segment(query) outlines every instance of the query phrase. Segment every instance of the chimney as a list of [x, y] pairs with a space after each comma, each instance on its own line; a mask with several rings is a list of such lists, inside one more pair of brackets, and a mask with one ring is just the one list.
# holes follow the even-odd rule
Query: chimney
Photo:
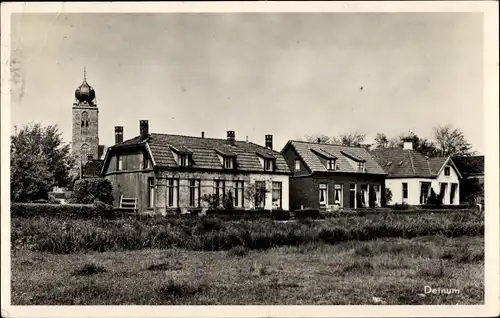
[[317, 138], [317, 143], [320, 144], [321, 143], [321, 139], [319, 138]]
[[148, 120], [140, 120], [140, 140], [143, 141], [147, 139], [149, 135], [149, 129]]
[[408, 150], [413, 150], [413, 140], [414, 139], [406, 137], [408, 138], [403, 138], [403, 149]]
[[115, 144], [117, 144], [123, 142], [123, 126], [115, 126]]
[[265, 147], [272, 150], [273, 146], [273, 135], [265, 135]]
[[235, 143], [235, 132], [233, 131], [227, 131], [227, 143], [230, 145], [234, 145]]
[[205, 138], [205, 134], [203, 130], [201, 133], [201, 138]]

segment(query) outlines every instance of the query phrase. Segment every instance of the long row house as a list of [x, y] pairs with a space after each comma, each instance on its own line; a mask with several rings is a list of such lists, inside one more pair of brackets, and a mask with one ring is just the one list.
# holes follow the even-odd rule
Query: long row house
[[[150, 133], [148, 120], [141, 120], [139, 124], [139, 136], [123, 141], [123, 126], [115, 126], [115, 145], [108, 148], [101, 165], [100, 175], [110, 180], [113, 186], [115, 203], [117, 207], [133, 204], [135, 210], [155, 213], [184, 212], [208, 207], [202, 198], [209, 195], [220, 197], [232, 192], [234, 209], [279, 209], [290, 210], [310, 208], [318, 209], [353, 208], [375, 208], [398, 203], [418, 205], [427, 203], [431, 188], [441, 196], [443, 204], [456, 205], [460, 203], [459, 182], [462, 176], [451, 158], [427, 158], [415, 151], [407, 141], [402, 148], [379, 149], [371, 151], [364, 147], [356, 147], [289, 140], [280, 152], [273, 150], [273, 135], [264, 135], [264, 146], [245, 140], [236, 140], [235, 131], [227, 131], [227, 138], [205, 138], [203, 131], [199, 137], [154, 133]], [[248, 193], [249, 189], [266, 189], [263, 199], [258, 202]], [[386, 203], [386, 188], [393, 194], [391, 200]]]
[[[81, 178], [100, 176], [110, 180], [113, 187], [115, 203], [118, 207], [131, 207], [138, 211], [165, 213], [171, 211], [185, 211], [205, 207], [203, 198], [207, 196], [222, 197], [230, 191], [233, 195], [233, 206], [238, 209], [293, 209], [312, 208], [326, 209], [338, 207], [353, 208], [374, 208], [387, 205], [406, 203], [410, 205], [426, 204], [432, 189], [441, 199], [443, 204], [457, 205], [467, 193], [461, 194], [461, 184], [464, 191], [473, 180], [482, 185], [484, 177], [484, 157], [456, 158], [427, 158], [412, 148], [411, 139], [405, 140], [403, 148], [378, 149], [371, 151], [364, 147], [355, 147], [298, 141], [289, 141], [280, 152], [273, 150], [273, 135], [264, 136], [264, 146], [247, 141], [236, 140], [235, 131], [227, 131], [226, 138], [205, 138], [203, 133], [198, 137], [184, 136], [149, 132], [148, 120], [140, 120], [138, 137], [123, 141], [123, 126], [115, 126], [115, 144], [107, 149], [99, 143], [98, 129], [99, 117], [95, 91], [87, 82], [85, 72], [83, 82], [75, 91], [75, 100], [72, 106], [72, 149], [78, 163], [77, 172]], [[266, 189], [264, 197], [258, 200], [246, 193], [253, 189], [253, 193]], [[388, 188], [391, 193], [391, 198], [385, 195]], [[478, 201], [485, 201], [482, 193]]]

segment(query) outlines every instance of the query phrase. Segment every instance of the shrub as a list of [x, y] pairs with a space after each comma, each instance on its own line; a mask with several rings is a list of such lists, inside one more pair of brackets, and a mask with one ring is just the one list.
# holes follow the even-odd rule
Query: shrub
[[293, 213], [296, 219], [297, 218], [319, 218], [320, 216], [320, 211], [317, 209], [304, 209], [302, 210], [294, 210]]
[[223, 209], [226, 210], [233, 210], [234, 208], [234, 198], [233, 194], [231, 190], [229, 190], [227, 194], [223, 196], [222, 205], [223, 203]]
[[290, 212], [287, 210], [278, 209], [274, 210], [271, 210], [270, 216], [271, 214], [271, 219], [276, 220], [289, 220], [290, 218]]
[[385, 204], [389, 203], [392, 199], [393, 195], [391, 190], [389, 188], [385, 188], [384, 193], [384, 200]]
[[113, 199], [112, 186], [110, 181], [106, 179], [102, 178], [90, 178], [88, 179], [81, 179], [76, 181], [74, 187], [73, 192], [72, 199], [74, 203], [88, 204], [92, 204], [96, 200], [112, 205], [113, 203]]
[[208, 210], [213, 211], [220, 210], [220, 199], [218, 195], [214, 194], [210, 193], [212, 194], [206, 194], [201, 197], [201, 201], [205, 202], [208, 206]]
[[114, 212], [111, 206], [103, 204], [87, 205], [64, 205], [58, 204], [56, 205], [50, 204], [20, 203], [11, 203], [11, 217], [37, 217], [46, 216], [67, 218], [74, 219], [86, 219], [98, 217], [110, 218], [114, 216]]

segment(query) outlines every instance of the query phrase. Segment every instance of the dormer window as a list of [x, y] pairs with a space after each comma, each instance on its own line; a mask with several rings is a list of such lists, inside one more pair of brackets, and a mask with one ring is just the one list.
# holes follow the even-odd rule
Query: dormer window
[[358, 162], [358, 171], [361, 172], [365, 172], [365, 162]]
[[328, 170], [335, 170], [336, 168], [336, 160], [333, 159], [329, 159], [327, 164], [328, 166]]
[[264, 170], [267, 171], [272, 171], [273, 169], [273, 161], [270, 159], [265, 159], [264, 162]]
[[184, 167], [186, 167], [190, 166], [190, 156], [186, 154], [181, 154], [180, 157], [180, 165]]
[[234, 169], [234, 158], [229, 157], [225, 157], [224, 160], [224, 168], [227, 169]]

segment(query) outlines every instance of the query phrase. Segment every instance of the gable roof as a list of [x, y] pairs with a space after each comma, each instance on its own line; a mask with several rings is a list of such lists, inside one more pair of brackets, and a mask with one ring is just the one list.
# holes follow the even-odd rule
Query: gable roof
[[399, 148], [381, 148], [369, 151], [387, 173], [390, 178], [420, 177], [425, 178], [436, 178], [445, 164], [452, 159], [448, 157], [443, 157], [427, 158], [419, 152], [414, 150]]
[[361, 172], [364, 174], [379, 174], [386, 175], [385, 171], [381, 168], [375, 159], [371, 155], [365, 147], [354, 147], [339, 145], [314, 143], [310, 142], [298, 141], [290, 140], [285, 146], [282, 151], [282, 153], [289, 147], [293, 147], [298, 156], [300, 157], [311, 173], [318, 172], [325, 172], [329, 171], [319, 158], [318, 153], [326, 152], [331, 155], [337, 157], [336, 164], [339, 169], [334, 172], [354, 173], [358, 173], [357, 166], [353, 166], [348, 160], [353, 159], [357, 161], [364, 161], [366, 172]]
[[453, 161], [458, 169], [462, 175], [467, 176], [484, 176], [484, 156], [471, 156], [467, 157], [453, 157]]
[[257, 153], [267, 156], [275, 158], [275, 173], [291, 174], [291, 172], [283, 156], [278, 152], [250, 142], [234, 140], [234, 146], [228, 145], [226, 139], [207, 138], [167, 134], [151, 133], [146, 141], [141, 141], [139, 136], [130, 139], [110, 147], [110, 151], [117, 149], [128, 147], [148, 147], [152, 158], [153, 164], [158, 167], [167, 168], [177, 168], [178, 165], [174, 158], [171, 147], [179, 150], [183, 149], [191, 152], [192, 156], [192, 168], [197, 169], [224, 170], [223, 166], [218, 156], [219, 155], [236, 157], [236, 167], [238, 171], [251, 172], [263, 172], [264, 170]]

